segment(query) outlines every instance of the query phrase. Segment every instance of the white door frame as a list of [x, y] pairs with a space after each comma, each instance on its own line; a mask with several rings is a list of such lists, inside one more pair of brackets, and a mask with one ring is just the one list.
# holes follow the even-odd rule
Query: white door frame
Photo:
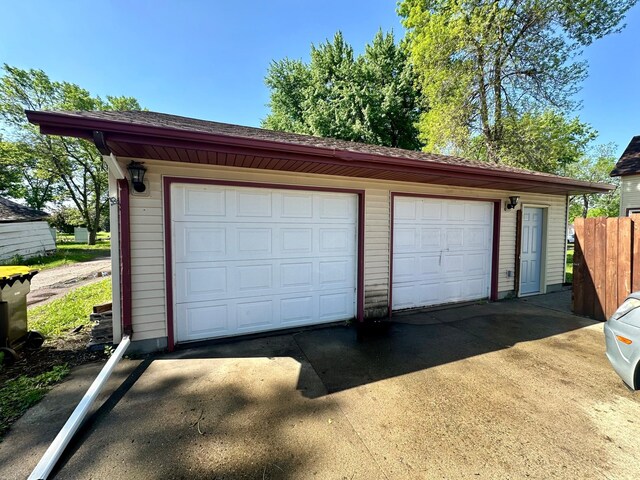
[[[548, 218], [549, 204], [521, 203], [521, 222], [523, 221], [522, 216], [525, 208], [541, 208], [543, 217], [542, 224], [542, 236], [540, 270], [540, 290], [537, 292], [526, 293], [526, 294], [521, 293], [521, 286], [522, 278], [520, 265], [518, 265], [518, 271], [520, 272], [518, 280], [519, 283], [517, 287], [518, 297], [524, 297], [543, 294], [547, 293], [547, 283], [546, 279], [547, 275], [547, 248], [548, 226]], [[522, 252], [522, 229], [520, 225], [520, 237], [519, 241], [520, 249], [517, 260], [520, 264]]]

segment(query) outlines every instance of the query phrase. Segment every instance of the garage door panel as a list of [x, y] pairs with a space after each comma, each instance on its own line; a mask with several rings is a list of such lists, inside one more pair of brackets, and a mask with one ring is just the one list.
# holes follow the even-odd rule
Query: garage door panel
[[196, 263], [180, 263], [175, 265], [176, 291], [176, 303], [218, 300], [224, 298], [244, 298], [259, 295], [264, 295], [265, 291], [300, 292], [310, 292], [328, 289], [355, 289], [356, 285], [354, 272], [356, 268], [355, 258], [347, 257], [327, 260], [313, 259], [301, 259], [294, 261], [283, 259], [273, 261], [267, 264], [250, 261], [240, 261]]
[[398, 255], [394, 256], [393, 275], [393, 280], [396, 281], [407, 280], [413, 278], [415, 275], [415, 271], [414, 266], [418, 259], [415, 255]]
[[307, 224], [294, 227], [286, 225], [272, 225], [261, 227], [244, 227], [228, 222], [204, 223], [174, 222], [175, 260], [179, 262], [212, 261], [230, 261], [250, 258], [259, 259], [267, 257], [274, 258], [294, 258], [302, 256], [354, 256], [356, 247], [355, 224], [339, 227]]
[[226, 247], [227, 243], [225, 229], [217, 227], [196, 227], [188, 225], [177, 229], [174, 236], [175, 250], [175, 260], [179, 262], [188, 261], [193, 261], [226, 255]]
[[465, 221], [465, 213], [466, 209], [464, 203], [447, 203], [446, 211], [448, 216], [445, 218], [449, 221]]
[[340, 292], [323, 294], [319, 296], [319, 316], [320, 318], [328, 321], [348, 318], [349, 313], [352, 309], [351, 304], [352, 295], [348, 292]]
[[244, 218], [249, 217], [272, 217], [272, 195], [269, 191], [250, 190], [248, 191], [236, 191], [235, 194], [237, 198], [235, 203], [236, 207], [236, 217]]
[[465, 271], [464, 266], [464, 255], [443, 255], [443, 272], [445, 276], [449, 275], [453, 275], [457, 277], [462, 275]]
[[442, 247], [442, 230], [439, 228], [435, 228], [424, 228], [420, 230], [421, 236], [420, 244], [421, 248], [420, 251], [440, 251]]
[[486, 280], [483, 278], [476, 278], [474, 279], [468, 279], [465, 281], [464, 292], [464, 297], [481, 296], [486, 289]]
[[464, 234], [465, 228], [461, 227], [450, 227], [445, 229], [445, 243], [444, 248], [449, 250], [460, 249], [464, 248]]
[[274, 288], [273, 267], [271, 264], [265, 264], [263, 265], [256, 265], [236, 266], [237, 283], [237, 289], [242, 296], [243, 292], [251, 291], [252, 293], [258, 290], [270, 290]]
[[224, 217], [226, 214], [226, 207], [225, 192], [220, 190], [205, 189], [207, 190], [183, 190], [179, 198], [174, 198], [174, 215], [174, 219], [183, 219], [195, 217]]
[[355, 219], [355, 204], [350, 197], [346, 196], [322, 195], [318, 195], [319, 211], [319, 219], [335, 221], [333, 220], [341, 220], [351, 222], [354, 217]]
[[176, 311], [177, 317], [183, 320], [177, 323], [177, 337], [184, 340], [194, 340], [202, 338], [214, 337], [225, 333], [230, 330], [230, 322], [234, 320], [229, 315], [227, 304], [202, 304], [197, 306], [179, 305]]
[[280, 243], [280, 251], [284, 254], [311, 254], [313, 251], [313, 228], [282, 228], [279, 233]]
[[287, 219], [309, 219], [313, 217], [313, 208], [314, 198], [312, 194], [290, 193], [283, 193], [281, 196], [281, 217]]
[[238, 301], [236, 305], [236, 309], [237, 327], [238, 331], [244, 331], [249, 330], [253, 331], [268, 327], [275, 326], [274, 303], [272, 299], [264, 300]]
[[[319, 192], [287, 191], [254, 188], [189, 185], [174, 185], [173, 205], [174, 273], [177, 341], [186, 341], [277, 329], [285, 327], [353, 318], [356, 309], [357, 225], [357, 195]], [[214, 209], [183, 205], [188, 201], [195, 202], [199, 200], [217, 202]]]
[[441, 258], [443, 258], [439, 255], [420, 256], [420, 277], [427, 278], [434, 276], [440, 276], [442, 272]]
[[431, 304], [437, 301], [441, 296], [441, 280], [436, 282], [426, 283], [421, 283], [415, 287], [416, 293], [419, 297], [420, 303]]
[[394, 232], [394, 250], [399, 253], [406, 252], [416, 252], [420, 243], [420, 237], [418, 229], [414, 227], [404, 227], [402, 228], [397, 228]]
[[314, 317], [316, 317], [318, 308], [314, 303], [314, 297], [310, 295], [308, 296], [298, 296], [290, 298], [282, 298], [280, 301], [280, 315], [282, 325], [291, 326], [313, 322]]
[[313, 277], [314, 267], [313, 262], [296, 262], [294, 263], [282, 263], [280, 266], [280, 286], [284, 288], [297, 288], [304, 287], [313, 288]]
[[394, 216], [396, 220], [416, 220], [417, 216], [417, 204], [411, 199], [397, 197], [394, 202], [395, 207], [394, 210]]
[[470, 275], [478, 275], [485, 276], [488, 272], [488, 256], [484, 253], [473, 253], [465, 256], [464, 262], [464, 270]]
[[423, 198], [395, 197], [394, 202], [393, 273], [392, 286], [393, 310], [484, 298], [489, 296], [491, 270], [493, 206], [491, 202]]

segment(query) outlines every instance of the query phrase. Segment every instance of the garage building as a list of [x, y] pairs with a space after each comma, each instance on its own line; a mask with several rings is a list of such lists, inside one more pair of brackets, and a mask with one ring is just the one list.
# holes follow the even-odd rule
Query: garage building
[[[389, 316], [395, 311], [468, 301], [540, 294], [560, 289], [564, 281], [568, 196], [581, 192], [607, 192], [610, 186], [460, 158], [259, 129], [148, 112], [26, 112], [31, 122], [39, 125], [42, 133], [92, 139], [109, 165], [114, 272], [114, 340], [129, 332], [138, 350], [170, 349], [189, 342], [354, 319], [358, 321]], [[141, 169], [145, 175], [143, 181], [135, 181]]]

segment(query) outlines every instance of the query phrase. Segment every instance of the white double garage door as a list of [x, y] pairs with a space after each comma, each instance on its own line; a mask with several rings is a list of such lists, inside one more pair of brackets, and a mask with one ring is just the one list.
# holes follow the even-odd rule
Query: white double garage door
[[[357, 309], [358, 233], [358, 195], [349, 193], [261, 188], [202, 184], [174, 184], [171, 188], [171, 216], [173, 263], [174, 330], [177, 342], [232, 336], [355, 318]], [[400, 309], [488, 296], [491, 244], [491, 203], [395, 197], [394, 241], [393, 308]]]

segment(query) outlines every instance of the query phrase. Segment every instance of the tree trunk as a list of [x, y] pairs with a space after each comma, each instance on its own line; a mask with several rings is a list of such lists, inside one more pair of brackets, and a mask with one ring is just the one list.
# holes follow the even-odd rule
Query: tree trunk
[[96, 244], [97, 234], [96, 229], [92, 227], [88, 227], [89, 239], [88, 245], [94, 245]]
[[587, 216], [589, 208], [589, 199], [588, 195], [582, 195], [583, 205], [582, 217], [585, 218], [587, 218]]

